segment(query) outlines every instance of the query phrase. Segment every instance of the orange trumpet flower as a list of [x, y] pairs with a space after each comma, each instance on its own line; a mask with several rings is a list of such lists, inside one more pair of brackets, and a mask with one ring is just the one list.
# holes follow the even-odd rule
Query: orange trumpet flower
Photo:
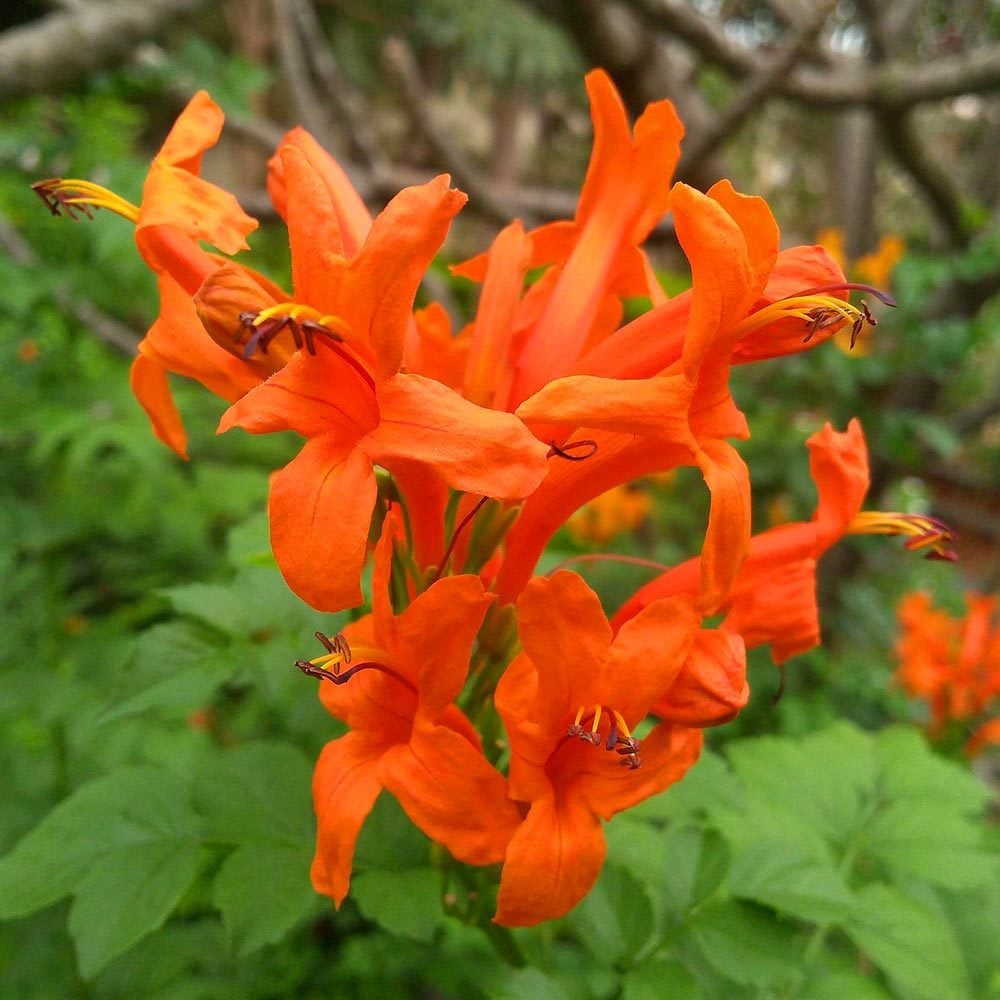
[[675, 679], [697, 634], [701, 619], [688, 597], [653, 604], [613, 637], [597, 597], [578, 575], [561, 570], [550, 578], [534, 578], [518, 600], [519, 632], [525, 651], [512, 662], [496, 687], [496, 704], [507, 729], [510, 745], [510, 795], [529, 806], [527, 815], [509, 843], [501, 879], [496, 921], [507, 926], [529, 925], [566, 914], [590, 890], [602, 867], [606, 849], [601, 822], [677, 782], [698, 757], [701, 745], [701, 731], [661, 723], [641, 744], [631, 732]]
[[357, 836], [381, 789], [395, 796], [416, 826], [466, 864], [499, 863], [521, 817], [507, 795], [506, 780], [485, 760], [477, 734], [466, 716], [453, 704], [466, 679], [472, 643], [491, 599], [475, 576], [459, 576], [440, 579], [397, 616], [388, 599], [395, 517], [388, 516], [375, 554], [372, 614], [346, 627], [342, 636], [326, 641], [327, 654], [298, 664], [306, 673], [324, 678], [319, 691], [325, 708], [351, 727], [348, 733], [326, 745], [317, 763], [312, 786], [319, 830], [312, 874], [314, 887], [340, 905], [348, 891]]

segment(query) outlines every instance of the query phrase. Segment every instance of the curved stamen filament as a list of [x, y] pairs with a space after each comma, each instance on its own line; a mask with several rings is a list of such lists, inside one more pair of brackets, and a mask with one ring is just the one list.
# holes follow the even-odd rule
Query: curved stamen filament
[[804, 342], [808, 342], [816, 332], [850, 322], [852, 329], [850, 347], [854, 345], [864, 326], [877, 326], [877, 320], [863, 301], [858, 308], [845, 300], [830, 295], [804, 293], [778, 300], [750, 315], [735, 327], [733, 333], [738, 340], [762, 327], [782, 319], [801, 319], [806, 326]]
[[335, 314], [323, 314], [314, 308], [307, 305], [290, 302], [277, 304], [260, 311], [253, 320], [253, 325], [259, 327], [264, 323], [277, 317], [288, 317], [298, 323], [311, 323], [324, 328], [327, 333], [343, 339], [351, 336], [352, 332], [351, 328], [347, 322]]
[[135, 223], [139, 220], [139, 208], [113, 192], [89, 181], [77, 179], [52, 178], [32, 183], [32, 188], [44, 202], [55, 217], [64, 214], [73, 220], [81, 216], [92, 218], [91, 209], [103, 208], [113, 212]]
[[250, 331], [250, 336], [243, 348], [243, 359], [249, 359], [258, 348], [265, 355], [270, 344], [283, 330], [289, 330], [296, 349], [304, 347], [309, 354], [316, 355], [315, 338], [318, 333], [326, 338], [329, 347], [343, 359], [349, 363], [374, 391], [375, 383], [370, 370], [352, 351], [340, 346], [344, 341], [353, 338], [353, 332], [348, 322], [333, 314], [323, 314], [310, 306], [294, 303], [281, 303], [256, 312], [246, 311], [239, 315], [240, 323]]
[[598, 450], [598, 443], [591, 439], [582, 439], [569, 442], [562, 445], [557, 444], [554, 440], [550, 442], [550, 448], [547, 454], [547, 458], [557, 457], [576, 462], [583, 461], [593, 456]]
[[[371, 668], [391, 677], [416, 695], [417, 690], [411, 682], [385, 663], [389, 658], [385, 651], [377, 647], [357, 644], [351, 648], [344, 636], [339, 633], [331, 639], [317, 631], [316, 637], [328, 651], [324, 654], [309, 660], [296, 660], [295, 665], [306, 675], [330, 681], [338, 686], [346, 683], [359, 672]], [[355, 663], [346, 670], [342, 668], [356, 659]]]
[[[633, 770], [638, 769], [642, 763], [639, 755], [640, 741], [634, 737], [620, 712], [608, 706], [597, 704], [590, 707], [580, 705], [571, 725], [567, 728], [566, 738], [580, 738], [596, 747], [604, 743], [604, 749], [609, 752], [616, 752], [622, 759], [619, 764]], [[605, 740], [600, 734], [600, 726], [606, 717], [608, 721], [608, 734]]]
[[946, 523], [928, 515], [874, 511], [858, 513], [848, 527], [848, 534], [877, 534], [906, 537], [905, 546], [907, 550], [916, 551], [927, 549], [926, 558], [936, 560], [956, 561], [957, 555], [951, 547], [957, 537], [954, 532]]

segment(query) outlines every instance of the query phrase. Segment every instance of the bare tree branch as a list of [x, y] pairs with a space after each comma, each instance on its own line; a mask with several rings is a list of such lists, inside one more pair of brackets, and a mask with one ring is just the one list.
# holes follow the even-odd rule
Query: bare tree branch
[[277, 47], [283, 75], [290, 89], [296, 116], [323, 146], [332, 147], [333, 134], [330, 121], [325, 112], [326, 103], [314, 85], [308, 65], [304, 58], [296, 15], [296, 0], [272, 0]]
[[302, 47], [315, 75], [323, 90], [338, 112], [338, 120], [346, 133], [353, 155], [359, 157], [367, 170], [379, 174], [384, 173], [388, 164], [372, 130], [372, 116], [363, 97], [342, 74], [323, 32], [323, 27], [310, 0], [291, 0]]
[[[964, 53], [945, 55], [918, 66], [895, 60], [863, 73], [801, 69], [789, 74], [776, 92], [809, 105], [838, 108], [862, 104], [892, 109], [900, 109], [970, 93], [994, 91], [1000, 87], [1000, 44], [993, 43]], [[741, 79], [753, 75], [761, 69], [761, 56], [731, 43], [720, 25], [706, 18], [684, 0], [627, 0], [633, 9], [643, 17], [650, 28], [681, 39], [710, 61]]]
[[408, 43], [401, 36], [391, 36], [384, 42], [382, 52], [383, 64], [396, 85], [412, 123], [429, 145], [436, 160], [447, 165], [447, 169], [454, 175], [457, 184], [467, 192], [479, 211], [505, 225], [511, 218], [513, 207], [505, 200], [496, 196], [488, 179], [479, 171], [466, 154], [434, 120], [430, 110], [425, 87], [417, 62]]
[[780, 86], [791, 70], [806, 56], [836, 5], [838, 0], [823, 0], [792, 32], [779, 51], [743, 82], [736, 96], [718, 115], [712, 126], [692, 135], [686, 144], [679, 171], [683, 174], [696, 173], [706, 159], [731, 138], [752, 112], [762, 105]]
[[204, 0], [115, 0], [111, 2], [76, 3], [72, 9], [51, 14], [39, 20], [5, 31], [0, 36], [0, 100], [40, 92], [50, 92], [70, 85], [92, 71], [127, 61], [138, 43], [153, 36], [169, 23], [204, 5]]

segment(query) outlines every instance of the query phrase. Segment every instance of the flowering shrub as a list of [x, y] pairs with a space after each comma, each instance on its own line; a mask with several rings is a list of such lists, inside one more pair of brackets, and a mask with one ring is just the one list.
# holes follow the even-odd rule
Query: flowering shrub
[[[778, 663], [819, 643], [815, 574], [818, 558], [846, 534], [903, 535], [908, 548], [951, 559], [951, 532], [934, 518], [862, 510], [868, 483], [867, 452], [857, 420], [841, 432], [828, 425], [807, 441], [819, 500], [813, 518], [751, 534], [751, 474], [732, 443], [751, 432], [729, 388], [730, 367], [812, 350], [837, 334], [853, 340], [877, 319], [827, 253], [815, 245], [780, 250], [778, 227], [766, 203], [719, 181], [706, 194], [671, 180], [684, 131], [668, 101], [651, 104], [631, 128], [609, 77], [597, 71], [587, 77], [595, 144], [575, 217], [529, 230], [513, 221], [484, 253], [453, 268], [456, 275], [482, 285], [474, 318], [457, 331], [440, 304], [413, 311], [418, 287], [466, 198], [443, 176], [402, 191], [373, 219], [340, 167], [303, 129], [292, 129], [269, 164], [268, 190], [288, 229], [293, 287], [288, 293], [249, 265], [245, 238], [256, 226], [231, 196], [199, 176], [202, 156], [219, 138], [222, 114], [204, 92], [190, 102], [152, 163], [138, 206], [86, 181], [53, 178], [35, 186], [54, 214], [77, 216], [103, 207], [133, 221], [138, 250], [159, 281], [160, 311], [132, 366], [132, 387], [159, 439], [183, 457], [187, 438], [168, 376], [193, 379], [230, 404], [218, 428], [261, 434], [290, 430], [305, 438], [299, 455], [272, 476], [268, 508], [273, 555], [289, 588], [317, 612], [362, 608], [364, 570], [371, 563], [370, 610], [334, 634], [316, 633], [324, 652], [295, 664], [318, 683], [322, 704], [348, 728], [321, 751], [312, 782], [318, 833], [311, 882], [340, 907], [350, 890], [357, 841], [381, 791], [390, 792], [415, 826], [442, 848], [439, 865], [497, 866], [495, 923], [521, 927], [564, 916], [594, 888], [606, 856], [605, 822], [681, 781], [701, 752], [704, 729], [731, 720], [747, 702], [746, 651], [766, 644]], [[646, 475], [697, 467], [711, 497], [700, 553], [660, 572], [609, 616], [582, 577], [568, 570], [536, 574], [551, 536], [586, 503]], [[691, 269], [691, 290], [669, 299], [662, 289], [642, 245], [668, 212]], [[623, 324], [623, 298], [648, 298], [649, 311]]]

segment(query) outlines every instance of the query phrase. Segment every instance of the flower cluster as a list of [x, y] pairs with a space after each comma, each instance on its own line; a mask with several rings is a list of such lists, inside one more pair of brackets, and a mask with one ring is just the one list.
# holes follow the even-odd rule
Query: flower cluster
[[[297, 665], [319, 681], [322, 703], [350, 729], [321, 753], [313, 784], [319, 829], [313, 883], [339, 905], [348, 891], [357, 834], [382, 789], [395, 796], [415, 824], [464, 864], [503, 864], [495, 920], [504, 925], [529, 925], [568, 912], [592, 887], [606, 854], [602, 822], [678, 781], [699, 756], [703, 729], [731, 719], [747, 701], [746, 649], [768, 643], [779, 662], [819, 641], [814, 572], [820, 555], [846, 533], [904, 534], [910, 547], [946, 557], [951, 536], [940, 523], [899, 514], [860, 513], [868, 483], [866, 447], [857, 421], [840, 433], [827, 426], [808, 442], [819, 501], [814, 518], [750, 536], [750, 473], [731, 441], [750, 434], [729, 387], [730, 367], [811, 349], [843, 330], [853, 339], [875, 318], [821, 247], [779, 248], [779, 231], [767, 204], [721, 181], [705, 193], [672, 181], [683, 130], [669, 101], [651, 104], [632, 127], [609, 77], [597, 70], [587, 77], [595, 142], [575, 217], [528, 231], [516, 220], [500, 232], [488, 250], [453, 269], [481, 287], [474, 318], [457, 331], [439, 304], [413, 311], [418, 286], [466, 198], [443, 176], [402, 191], [374, 219], [338, 165], [302, 128], [290, 131], [269, 164], [269, 192], [289, 231], [293, 289], [284, 291], [244, 262], [245, 238], [255, 225], [231, 196], [199, 176], [202, 156], [220, 136], [222, 113], [203, 92], [192, 99], [154, 160], [138, 207], [83, 180], [48, 180], [35, 186], [55, 215], [110, 209], [134, 221], [138, 250], [159, 279], [160, 310], [132, 368], [132, 385], [159, 438], [183, 456], [186, 433], [170, 392], [169, 373], [195, 379], [229, 403], [218, 430], [295, 431], [305, 440], [300, 454], [272, 477], [269, 508], [273, 552], [289, 587], [316, 609], [333, 612], [362, 605], [361, 573], [374, 548], [370, 612], [334, 637], [318, 636], [326, 651]], [[646, 584], [609, 620], [594, 592], [572, 571], [534, 575], [549, 539], [579, 508], [612, 489], [683, 466], [700, 469], [712, 501], [700, 554]], [[668, 299], [641, 247], [668, 212], [692, 273], [692, 289]], [[623, 298], [649, 299], [649, 311], [623, 324]]]
[[894, 679], [909, 694], [926, 702], [929, 709], [928, 729], [932, 738], [941, 738], [952, 722], [975, 727], [964, 746], [968, 756], [975, 756], [989, 744], [1000, 743], [1000, 621], [997, 598], [969, 593], [965, 595], [966, 615], [955, 617], [935, 607], [928, 594], [912, 593], [905, 597], [898, 610], [901, 633], [896, 645], [896, 653], [899, 663]]

